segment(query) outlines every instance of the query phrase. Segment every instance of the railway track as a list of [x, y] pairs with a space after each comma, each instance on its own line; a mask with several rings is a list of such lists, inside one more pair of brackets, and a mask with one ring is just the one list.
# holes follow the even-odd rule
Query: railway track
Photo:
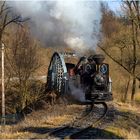
[[[72, 123], [57, 129], [52, 130], [52, 131], [47, 133], [46, 136], [46, 138], [63, 138], [61, 139], [70, 138], [76, 138], [82, 133], [89, 130], [90, 129], [97, 126], [103, 119], [105, 116], [107, 112], [107, 106], [105, 102], [98, 102], [96, 101], [101, 101], [101, 99], [97, 99], [101, 96], [93, 97], [91, 96], [89, 100], [89, 101], [84, 102], [84, 106], [86, 103], [87, 107], [88, 105], [92, 108], [89, 108], [85, 114], [80, 117], [75, 119]], [[48, 72], [46, 88], [46, 92], [48, 91], [55, 90], [56, 93], [59, 98], [61, 95], [65, 95], [73, 90], [74, 81], [77, 80], [77, 79], [69, 74], [68, 70], [70, 70], [66, 64], [62, 55], [58, 53], [54, 53], [50, 62], [49, 69], [48, 67]], [[104, 60], [104, 58], [100, 58], [100, 54], [99, 57], [95, 59], [95, 60], [98, 66], [101, 62], [100, 61]], [[95, 111], [94, 109], [98, 108], [92, 105], [102, 105], [103, 107], [102, 109], [101, 106], [97, 112], [96, 112]], [[87, 89], [84, 86], [85, 90]], [[106, 99], [107, 97], [106, 98], [102, 100], [102, 101]], [[78, 86], [79, 86], [78, 82], [77, 85]], [[107, 100], [110, 101], [111, 99]]]
[[[82, 115], [82, 116], [77, 118], [71, 123], [67, 125], [60, 128], [55, 129], [45, 134], [45, 138], [50, 139], [54, 138], [69, 139], [73, 139], [78, 137], [82, 134], [88, 131], [92, 128], [97, 126], [103, 119], [106, 115], [107, 111], [107, 105], [104, 103], [102, 103], [103, 108], [96, 106], [95, 105], [93, 110], [92, 107], [88, 108], [87, 109]], [[102, 114], [99, 114], [99, 110], [100, 112]]]

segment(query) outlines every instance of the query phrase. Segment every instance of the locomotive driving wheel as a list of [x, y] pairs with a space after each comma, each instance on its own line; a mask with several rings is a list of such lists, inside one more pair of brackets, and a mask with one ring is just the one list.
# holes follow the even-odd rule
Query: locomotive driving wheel
[[67, 77], [67, 71], [63, 56], [62, 55], [58, 53], [54, 53], [54, 55], [53, 55], [51, 60], [50, 63], [48, 70], [47, 83], [47, 90], [52, 91], [50, 90], [54, 90], [55, 92], [58, 96], [65, 93], [67, 90], [67, 82], [68, 84], [67, 80], [68, 82]]

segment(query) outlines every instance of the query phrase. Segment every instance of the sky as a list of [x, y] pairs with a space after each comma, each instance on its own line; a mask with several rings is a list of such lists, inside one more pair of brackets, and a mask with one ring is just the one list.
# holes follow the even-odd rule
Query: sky
[[[89, 0], [92, 1], [107, 1], [110, 8], [114, 11], [116, 11], [120, 9], [120, 4], [122, 0]], [[8, 0], [11, 1], [55, 1], [53, 0]], [[68, 1], [70, 0], [65, 0]], [[61, 1], [63, 0], [59, 0]], [[80, 1], [81, 0], [79, 0], [79, 1]], [[87, 0], [85, 0], [85, 1], [86, 1]]]
[[115, 11], [115, 12], [120, 10], [120, 8], [121, 0], [109, 0], [107, 1], [110, 8], [114, 11]]

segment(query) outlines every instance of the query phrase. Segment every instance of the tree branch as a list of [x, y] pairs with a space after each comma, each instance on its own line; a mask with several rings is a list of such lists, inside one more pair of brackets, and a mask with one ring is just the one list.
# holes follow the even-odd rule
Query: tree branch
[[[131, 75], [134, 76], [132, 72], [129, 70], [127, 69], [129, 68], [127, 68], [121, 63], [114, 58], [102, 47], [98, 44], [98, 47], [110, 58], [116, 63], [124, 69]], [[140, 77], [136, 76], [135, 77], [136, 79], [140, 81]]]

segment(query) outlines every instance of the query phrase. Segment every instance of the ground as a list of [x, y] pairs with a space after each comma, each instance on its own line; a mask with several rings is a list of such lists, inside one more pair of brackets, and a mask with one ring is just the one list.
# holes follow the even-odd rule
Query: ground
[[[9, 125], [5, 126], [5, 132], [0, 134], [0, 139], [9, 138], [46, 138], [45, 134], [49, 131], [67, 124], [73, 121], [81, 112], [81, 111], [85, 108], [79, 105], [72, 105], [58, 104], [54, 106], [49, 108], [48, 107], [41, 109], [43, 110], [34, 111], [30, 114], [26, 116], [24, 120], [14, 125], [8, 126]], [[115, 107], [112, 111], [114, 113], [113, 120], [109, 113], [106, 117], [110, 121], [106, 121], [95, 129], [94, 127], [92, 131], [93, 135], [95, 136], [90, 138], [101, 138], [99, 139], [106, 138], [129, 138], [133, 139], [136, 138], [140, 138], [139, 131], [140, 133], [140, 111], [138, 107], [127, 104], [112, 102], [114, 103], [110, 103]], [[4, 128], [2, 127], [1, 128], [2, 131]]]

